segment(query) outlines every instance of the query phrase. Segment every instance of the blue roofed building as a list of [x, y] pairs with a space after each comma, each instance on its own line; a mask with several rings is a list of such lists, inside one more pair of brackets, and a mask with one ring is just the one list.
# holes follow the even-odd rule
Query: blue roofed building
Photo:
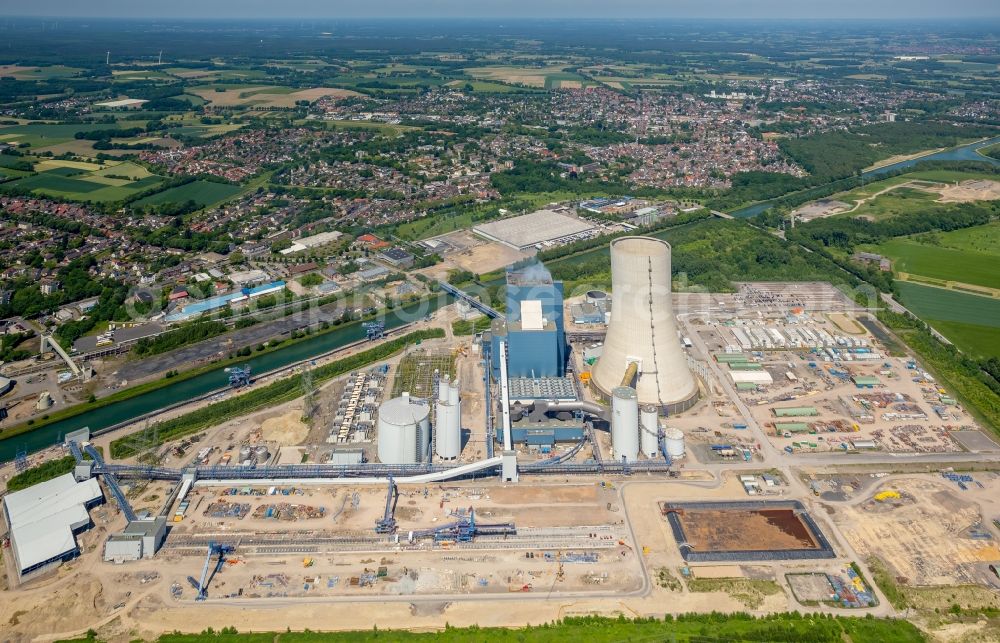
[[507, 341], [508, 369], [509, 377], [560, 377], [564, 375], [567, 351], [563, 320], [563, 283], [552, 280], [551, 275], [538, 263], [519, 270], [508, 272], [506, 294], [506, 321], [495, 321], [492, 334], [494, 369], [499, 377], [499, 341]]

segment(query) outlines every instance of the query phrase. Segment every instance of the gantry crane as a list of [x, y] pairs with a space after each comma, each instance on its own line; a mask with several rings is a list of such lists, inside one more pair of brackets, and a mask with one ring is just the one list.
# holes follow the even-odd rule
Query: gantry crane
[[212, 556], [217, 554], [218, 558], [215, 567], [212, 573], [212, 578], [220, 570], [224, 563], [225, 555], [235, 551], [235, 546], [222, 543], [217, 543], [213, 541], [209, 543], [207, 556], [205, 561], [198, 586], [198, 594], [195, 600], [202, 601], [207, 598], [207, 585], [210, 580], [208, 572]]

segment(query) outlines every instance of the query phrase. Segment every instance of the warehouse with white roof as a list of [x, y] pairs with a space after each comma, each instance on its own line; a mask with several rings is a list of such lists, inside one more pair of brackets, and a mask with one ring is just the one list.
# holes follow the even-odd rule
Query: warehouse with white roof
[[11, 549], [14, 555], [19, 575], [23, 576], [29, 573], [76, 557], [80, 552], [75, 536], [92, 525], [88, 510], [104, 501], [103, 493], [97, 480], [93, 478], [79, 482], [69, 473], [10, 494], [3, 498], [4, 517], [10, 531]]
[[584, 238], [594, 232], [596, 227], [592, 224], [570, 215], [565, 211], [543, 209], [532, 213], [473, 226], [474, 233], [489, 240], [498, 242], [518, 250], [524, 250], [532, 247], [565, 242]]

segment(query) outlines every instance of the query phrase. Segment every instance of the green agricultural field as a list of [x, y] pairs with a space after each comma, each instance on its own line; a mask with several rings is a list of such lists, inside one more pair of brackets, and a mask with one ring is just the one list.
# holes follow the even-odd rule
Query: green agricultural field
[[148, 121], [120, 121], [113, 124], [78, 123], [70, 124], [33, 123], [0, 128], [0, 142], [5, 142], [13, 144], [22, 144], [26, 143], [32, 147], [46, 147], [75, 140], [76, 132], [98, 129], [117, 129], [138, 126], [144, 126]]
[[992, 261], [1000, 261], [1000, 222], [994, 222], [985, 225], [972, 227], [943, 233], [935, 233], [931, 235], [920, 235], [917, 239], [927, 243], [931, 243], [936, 246], [991, 255], [995, 257]]
[[[120, 201], [130, 196], [156, 186], [163, 181], [161, 177], [151, 174], [141, 167], [130, 163], [117, 164], [105, 167], [94, 164], [47, 160], [40, 163], [36, 167], [44, 171], [4, 184], [2, 190], [24, 189], [31, 190], [34, 194], [77, 201], [104, 202]], [[130, 178], [110, 178], [118, 176]], [[85, 168], [93, 168], [90, 172]]]
[[901, 300], [908, 309], [942, 333], [966, 354], [978, 357], [1000, 357], [1000, 300], [906, 282], [898, 282]]
[[191, 200], [203, 207], [227, 200], [238, 194], [243, 190], [240, 186], [198, 180], [184, 185], [168, 189], [144, 198], [136, 202], [137, 207], [155, 206], [167, 203], [183, 203]]
[[893, 259], [893, 267], [896, 272], [902, 272], [944, 280], [961, 282], [994, 288], [1000, 288], [1000, 271], [996, 268], [1000, 260], [1000, 253], [993, 254], [965, 249], [961, 250], [922, 243], [916, 239], [910, 237], [893, 239], [877, 246], [875, 251]]

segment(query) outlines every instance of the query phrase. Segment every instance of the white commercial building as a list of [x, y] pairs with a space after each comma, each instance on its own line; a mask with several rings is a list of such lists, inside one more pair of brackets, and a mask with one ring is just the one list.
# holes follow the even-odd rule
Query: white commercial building
[[58, 477], [7, 495], [4, 499], [4, 514], [11, 533], [11, 546], [19, 574], [22, 575], [74, 557], [80, 554], [75, 535], [92, 525], [87, 509], [103, 501], [103, 494], [97, 480], [93, 478], [78, 483], [71, 472]]
[[280, 254], [286, 255], [325, 245], [336, 242], [342, 235], [342, 233], [334, 231], [320, 233], [306, 237], [301, 237], [294, 240], [291, 246], [280, 251]]

